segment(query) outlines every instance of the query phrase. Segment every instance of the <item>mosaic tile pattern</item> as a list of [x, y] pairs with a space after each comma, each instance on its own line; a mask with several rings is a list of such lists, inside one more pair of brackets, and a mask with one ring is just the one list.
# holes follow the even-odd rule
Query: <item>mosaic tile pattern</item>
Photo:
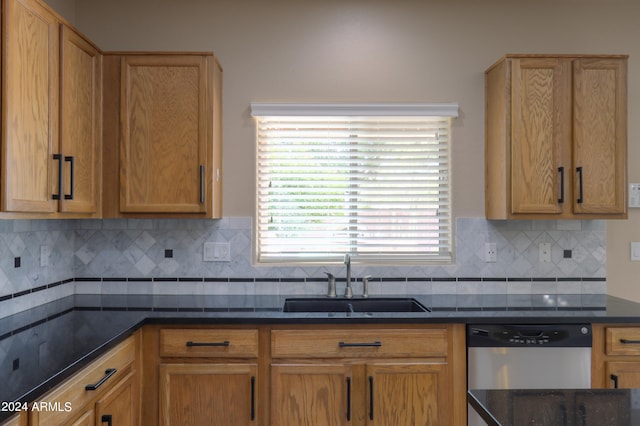
[[[292, 267], [274, 266], [257, 266], [252, 264], [252, 220], [248, 216], [217, 220], [139, 219], [72, 220], [0, 220], [0, 318], [75, 293], [106, 294], [322, 294], [325, 290], [324, 271], [343, 278], [345, 270], [342, 264]], [[356, 278], [368, 275], [375, 277], [370, 286], [370, 294], [410, 293], [431, 294], [542, 294], [567, 293], [602, 294], [606, 291], [606, 221], [488, 221], [482, 218], [458, 218], [456, 222], [455, 263], [451, 265], [383, 266], [366, 267], [353, 263], [352, 276]], [[203, 262], [204, 242], [229, 242], [231, 250], [231, 262]], [[552, 244], [551, 263], [541, 263], [538, 259], [538, 245], [543, 242]], [[498, 256], [495, 263], [484, 262], [484, 247], [487, 242], [496, 243]], [[40, 266], [40, 249], [44, 244], [52, 249], [48, 266]], [[361, 283], [355, 283], [355, 292], [359, 295]], [[565, 250], [571, 250], [571, 258], [565, 258]], [[20, 266], [16, 267], [16, 257], [20, 257]]]

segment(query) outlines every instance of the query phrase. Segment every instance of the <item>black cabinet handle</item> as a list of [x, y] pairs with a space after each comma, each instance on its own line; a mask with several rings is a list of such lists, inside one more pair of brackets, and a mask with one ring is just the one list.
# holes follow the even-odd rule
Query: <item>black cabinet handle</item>
[[347, 408], [346, 419], [347, 421], [351, 421], [351, 378], [347, 376], [346, 380], [347, 388]]
[[382, 343], [379, 341], [374, 341], [376, 342], [364, 343], [355, 343], [339, 342], [339, 346], [340, 348], [351, 347], [381, 347]]
[[230, 346], [230, 342], [229, 341], [217, 342], [199, 342], [187, 341], [186, 344], [187, 347], [226, 347]]
[[250, 416], [250, 420], [253, 421], [255, 420], [255, 376], [251, 376], [251, 403]]
[[53, 154], [53, 158], [54, 160], [58, 160], [58, 193], [56, 194], [52, 194], [52, 199], [55, 200], [60, 200], [61, 198], [63, 183], [63, 159], [61, 154]]
[[558, 203], [564, 203], [564, 167], [558, 167], [558, 171], [560, 176], [560, 196], [558, 199]]
[[200, 194], [199, 199], [201, 204], [204, 204], [205, 200], [204, 179], [205, 172], [205, 168], [204, 165], [200, 165], [199, 168], [200, 189]]
[[577, 167], [576, 170], [577, 175], [578, 173], [579, 181], [579, 196], [576, 202], [580, 204], [583, 203], [583, 171], [582, 167]]
[[623, 344], [640, 344], [640, 340], [621, 339], [620, 339], [620, 342]]
[[63, 161], [71, 163], [70, 164], [70, 193], [64, 195], [64, 199], [67, 200], [73, 200], [74, 198], [74, 157], [72, 156], [65, 156]]
[[613, 374], [611, 374], [610, 377], [614, 384], [614, 388], [617, 389], [618, 389], [618, 376]]
[[369, 416], [370, 420], [374, 420], [374, 381], [373, 376], [369, 376], [368, 380], [369, 380], [370, 401], [369, 412]]
[[107, 423], [108, 426], [112, 426], [112, 415], [102, 415], [101, 419], [101, 423]]
[[105, 371], [105, 376], [98, 382], [94, 384], [90, 384], [85, 386], [85, 390], [92, 391], [97, 389], [104, 383], [112, 376], [118, 371], [114, 368], [110, 368]]

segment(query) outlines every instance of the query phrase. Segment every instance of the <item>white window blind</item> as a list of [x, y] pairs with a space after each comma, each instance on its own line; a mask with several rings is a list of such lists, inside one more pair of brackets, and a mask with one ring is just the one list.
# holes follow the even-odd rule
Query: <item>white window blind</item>
[[372, 261], [451, 260], [452, 236], [450, 201], [450, 122], [452, 116], [457, 116], [457, 104], [385, 105], [305, 105], [252, 104], [252, 113], [257, 119], [257, 256], [259, 262], [331, 261], [342, 258], [347, 252], [359, 260]]

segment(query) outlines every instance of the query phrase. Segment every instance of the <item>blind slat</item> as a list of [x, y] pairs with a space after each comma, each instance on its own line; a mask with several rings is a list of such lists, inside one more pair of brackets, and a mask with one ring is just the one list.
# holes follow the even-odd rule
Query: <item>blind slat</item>
[[340, 258], [346, 253], [378, 259], [443, 260], [450, 259], [452, 235], [451, 228], [449, 169], [450, 117], [385, 117], [280, 116], [276, 117], [257, 117], [257, 208], [258, 261], [320, 261]]

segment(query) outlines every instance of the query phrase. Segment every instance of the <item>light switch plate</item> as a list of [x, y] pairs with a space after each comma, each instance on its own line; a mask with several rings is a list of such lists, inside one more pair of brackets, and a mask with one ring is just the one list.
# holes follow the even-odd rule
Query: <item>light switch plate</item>
[[631, 242], [630, 245], [630, 257], [631, 261], [640, 261], [640, 242]]
[[205, 242], [203, 252], [203, 261], [208, 262], [230, 262], [230, 243], [226, 242], [221, 243], [211, 242]]
[[630, 183], [629, 186], [629, 207], [632, 208], [640, 208], [640, 183]]

